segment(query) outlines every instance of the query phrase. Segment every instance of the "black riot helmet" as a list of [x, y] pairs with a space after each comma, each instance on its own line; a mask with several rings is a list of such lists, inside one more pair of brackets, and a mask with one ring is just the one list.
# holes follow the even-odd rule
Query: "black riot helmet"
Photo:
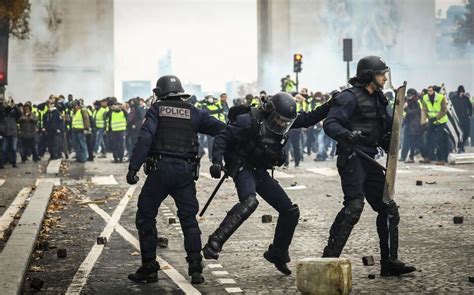
[[360, 83], [367, 84], [374, 81], [375, 74], [381, 74], [385, 73], [389, 71], [389, 67], [388, 67], [383, 59], [377, 56], [367, 56], [359, 60], [357, 67], [356, 77], [351, 79], [349, 82], [354, 85], [351, 81]]
[[159, 78], [156, 84], [156, 88], [153, 89], [154, 94], [160, 99], [187, 99], [191, 96], [188, 94], [186, 94], [178, 77], [171, 75], [166, 75]]
[[280, 92], [270, 97], [266, 103], [264, 108], [265, 114], [265, 119], [264, 123], [267, 128], [274, 133], [279, 134], [285, 134], [290, 128], [293, 123], [296, 119], [297, 115], [296, 108], [296, 103], [293, 97], [289, 94], [284, 92]]

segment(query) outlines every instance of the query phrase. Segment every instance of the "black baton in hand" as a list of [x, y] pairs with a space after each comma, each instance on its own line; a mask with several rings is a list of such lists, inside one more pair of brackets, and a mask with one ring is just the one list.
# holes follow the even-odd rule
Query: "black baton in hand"
[[364, 152], [357, 148], [352, 148], [355, 153], [359, 156], [365, 160], [369, 162], [378, 168], [385, 172], [387, 172], [387, 168], [368, 155]]
[[217, 192], [227, 176], [228, 176], [226, 171], [223, 176], [221, 178], [219, 182], [212, 193], [205, 205], [201, 211], [199, 215], [199, 217], [202, 217], [210, 204], [215, 196]]

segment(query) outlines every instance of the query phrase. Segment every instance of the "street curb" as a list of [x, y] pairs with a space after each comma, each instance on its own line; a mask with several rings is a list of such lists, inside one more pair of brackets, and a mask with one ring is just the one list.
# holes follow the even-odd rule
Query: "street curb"
[[8, 241], [0, 256], [0, 290], [2, 290], [2, 294], [20, 294], [25, 273], [26, 273], [29, 263], [42, 223], [46, 209], [48, 205], [54, 184], [51, 182], [42, 182], [37, 187], [28, 205]]

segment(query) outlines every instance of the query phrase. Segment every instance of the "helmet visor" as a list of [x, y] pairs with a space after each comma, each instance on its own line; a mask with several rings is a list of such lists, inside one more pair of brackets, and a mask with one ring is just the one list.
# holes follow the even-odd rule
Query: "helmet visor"
[[284, 134], [288, 132], [296, 118], [290, 119], [284, 117], [275, 112], [272, 112], [265, 121], [265, 126], [271, 131], [277, 134]]

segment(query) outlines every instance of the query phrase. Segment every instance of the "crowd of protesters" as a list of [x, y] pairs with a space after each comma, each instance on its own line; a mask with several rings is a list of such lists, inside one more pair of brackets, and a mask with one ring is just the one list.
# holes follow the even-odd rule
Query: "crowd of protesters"
[[[95, 101], [92, 105], [85, 105], [83, 99], [74, 99], [72, 95], [68, 95], [67, 99], [62, 95], [57, 96], [51, 95], [45, 102], [38, 104], [26, 103], [16, 103], [11, 97], [0, 102], [0, 169], [8, 165], [17, 168], [17, 154], [21, 155], [21, 163], [26, 162], [30, 158], [35, 162], [45, 157], [47, 151], [51, 160], [63, 158], [68, 159], [73, 151], [75, 162], [94, 161], [94, 157], [105, 158], [107, 152], [112, 153], [114, 163], [126, 162], [132, 155], [147, 108], [151, 105], [153, 98], [144, 99], [137, 97], [120, 104], [114, 96]], [[417, 155], [422, 163], [429, 163], [433, 161], [440, 165], [444, 165], [450, 152], [463, 152], [471, 134], [472, 116], [472, 99], [463, 86], [459, 86], [456, 92], [447, 93], [442, 87], [431, 86], [419, 92], [414, 89], [407, 90], [407, 102], [404, 108], [404, 116], [401, 139], [400, 161], [413, 163]], [[306, 157], [316, 161], [324, 161], [334, 158], [336, 149], [336, 142], [325, 134], [321, 123], [311, 128], [290, 130], [286, 150], [289, 155], [283, 168], [288, 167], [291, 158], [297, 168]], [[234, 99], [229, 106], [227, 93], [223, 93], [216, 97], [210, 94], [199, 100], [193, 95], [189, 101], [197, 107], [208, 111], [210, 115], [223, 122], [227, 122], [230, 106], [246, 104], [257, 108], [267, 100], [267, 92], [261, 91], [258, 95], [248, 94], [243, 98]], [[292, 93], [297, 103], [298, 111], [310, 111], [324, 103], [339, 92], [323, 93], [318, 91], [310, 92], [306, 87], [296, 92], [294, 83], [287, 77], [282, 83], [282, 90]], [[212, 153], [212, 137], [200, 135], [200, 156]], [[455, 141], [447, 126], [452, 120], [462, 132], [462, 136]], [[387, 91], [386, 96], [389, 102], [389, 108], [393, 106], [394, 94]], [[474, 144], [472, 137], [470, 143]]]
[[34, 104], [30, 102], [16, 103], [12, 97], [0, 101], [0, 170], [6, 166], [17, 167], [17, 154], [21, 155], [21, 163], [25, 162], [30, 158], [36, 163], [48, 153], [47, 159], [52, 160], [63, 158], [68, 159], [73, 151], [75, 161], [81, 163], [88, 161], [93, 161], [96, 155], [105, 158], [107, 152], [111, 152], [115, 163], [125, 162], [127, 153], [129, 157], [136, 141], [141, 124], [145, 116], [146, 104], [142, 98], [133, 98], [124, 103], [119, 103], [116, 98], [110, 97], [97, 101], [90, 105], [85, 105], [83, 99], [75, 99], [69, 94], [67, 99], [62, 95], [57, 96], [51, 95], [44, 103]]

